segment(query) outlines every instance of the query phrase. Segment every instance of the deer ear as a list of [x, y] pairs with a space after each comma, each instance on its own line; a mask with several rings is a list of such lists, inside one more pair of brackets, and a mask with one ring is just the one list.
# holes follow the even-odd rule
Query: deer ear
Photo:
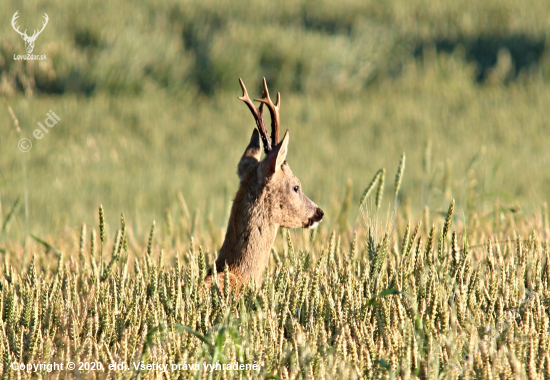
[[238, 175], [241, 181], [243, 180], [246, 172], [252, 164], [258, 163], [261, 157], [261, 151], [259, 134], [257, 129], [254, 130], [249, 143], [238, 165]]
[[274, 147], [272, 151], [267, 155], [262, 164], [263, 175], [266, 177], [269, 177], [276, 173], [280, 169], [286, 158], [288, 151], [289, 136], [289, 132], [287, 129], [282, 141]]

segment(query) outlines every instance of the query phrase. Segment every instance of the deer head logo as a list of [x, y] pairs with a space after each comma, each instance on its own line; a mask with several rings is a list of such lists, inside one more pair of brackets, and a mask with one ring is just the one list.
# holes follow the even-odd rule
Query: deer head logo
[[26, 50], [29, 54], [33, 52], [35, 42], [37, 38], [45, 28], [47, 24], [49, 19], [47, 14], [44, 15], [45, 21], [40, 31], [34, 30], [33, 35], [29, 37], [26, 33], [27, 29], [25, 32], [20, 32], [18, 27], [16, 27], [16, 20], [19, 16], [17, 10], [13, 17], [11, 22], [12, 26], [17, 33], [19, 33], [25, 42], [25, 46]]

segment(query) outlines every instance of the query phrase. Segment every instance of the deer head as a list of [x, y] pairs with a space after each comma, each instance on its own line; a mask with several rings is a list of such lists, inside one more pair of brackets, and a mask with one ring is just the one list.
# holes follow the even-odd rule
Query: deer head
[[25, 46], [26, 50], [29, 54], [33, 52], [35, 42], [38, 36], [44, 29], [47, 24], [49, 19], [46, 13], [44, 17], [46, 21], [43, 24], [41, 31], [34, 30], [33, 35], [29, 37], [26, 33], [27, 29], [25, 32], [20, 32], [18, 27], [16, 27], [16, 20], [19, 16], [17, 10], [12, 19], [11, 24], [14, 30], [21, 35], [25, 42]]
[[[225, 238], [216, 261], [216, 272], [222, 272], [227, 263], [233, 279], [237, 278], [242, 283], [247, 283], [251, 277], [259, 284], [269, 261], [269, 254], [279, 227], [294, 228], [315, 228], [323, 218], [324, 212], [303, 193], [300, 181], [292, 172], [286, 160], [289, 143], [289, 130], [279, 142], [280, 119], [279, 115], [280, 105], [280, 96], [278, 92], [276, 103], [271, 102], [267, 85], [264, 77], [263, 88], [263, 97], [255, 100], [261, 102], [258, 109], [249, 97], [243, 82], [239, 79], [244, 95], [238, 98], [248, 106], [254, 117], [257, 128], [253, 132], [249, 143], [238, 165], [238, 174], [240, 181], [240, 186], [234, 200]], [[264, 103], [269, 110], [271, 117], [271, 138], [267, 133], [263, 116]], [[263, 143], [265, 158], [261, 159], [260, 139]]]

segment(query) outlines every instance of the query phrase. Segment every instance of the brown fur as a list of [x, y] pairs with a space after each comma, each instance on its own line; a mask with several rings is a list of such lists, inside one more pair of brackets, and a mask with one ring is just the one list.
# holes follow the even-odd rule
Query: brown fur
[[[236, 285], [236, 290], [235, 288], [236, 293], [238, 293], [243, 283], [237, 276], [231, 273], [229, 273], [229, 278], [230, 290], [232, 290]], [[224, 279], [225, 277], [223, 272], [217, 273], [218, 280], [217, 281], [221, 294], [224, 294], [224, 289], [225, 283]], [[210, 288], [212, 284], [213, 279], [212, 276], [208, 276], [205, 280], [205, 283], [208, 288]]]
[[[239, 288], [253, 279], [259, 287], [263, 278], [263, 274], [269, 263], [269, 254], [279, 227], [294, 228], [306, 228], [314, 226], [323, 219], [323, 211], [302, 192], [299, 179], [294, 175], [285, 160], [288, 149], [289, 134], [287, 130], [283, 140], [260, 162], [261, 151], [258, 131], [255, 129], [249, 144], [238, 165], [238, 173], [241, 183], [233, 204], [224, 242], [220, 250], [216, 263], [216, 270], [218, 274], [218, 284], [223, 284], [223, 271], [226, 264], [229, 268], [232, 288], [236, 282]], [[210, 285], [212, 280], [210, 276], [205, 281]]]

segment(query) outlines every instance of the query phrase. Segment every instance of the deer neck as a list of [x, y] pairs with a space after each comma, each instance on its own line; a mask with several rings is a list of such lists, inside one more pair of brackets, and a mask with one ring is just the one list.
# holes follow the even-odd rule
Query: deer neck
[[268, 204], [269, 200], [263, 193], [258, 198], [246, 191], [246, 187], [241, 186], [234, 200], [224, 242], [220, 250], [216, 264], [217, 272], [222, 272], [227, 262], [230, 272], [234, 274], [246, 285], [252, 277], [259, 286], [263, 278], [263, 274], [269, 263], [269, 254], [277, 233], [279, 226], [270, 220], [270, 208]]

